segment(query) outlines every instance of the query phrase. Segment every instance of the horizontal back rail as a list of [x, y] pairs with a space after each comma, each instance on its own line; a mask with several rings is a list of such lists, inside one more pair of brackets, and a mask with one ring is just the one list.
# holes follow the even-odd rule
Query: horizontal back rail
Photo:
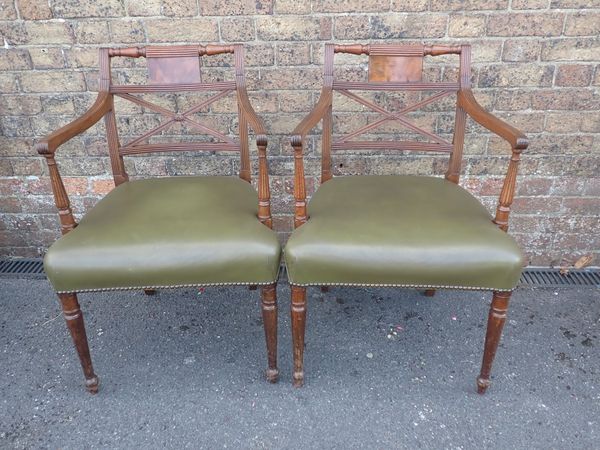
[[383, 91], [394, 91], [398, 90], [415, 91], [431, 91], [442, 90], [456, 92], [460, 89], [460, 84], [456, 82], [380, 82], [360, 82], [338, 81], [333, 81], [333, 90], [361, 90], [370, 91], [374, 90]]
[[233, 90], [237, 89], [235, 81], [221, 81], [223, 82], [205, 83], [193, 83], [171, 84], [138, 85], [111, 85], [109, 91], [110, 92], [115, 94], [126, 93], [144, 93], [165, 92], [202, 91]]
[[451, 153], [453, 149], [452, 144], [446, 144], [412, 141], [349, 141], [345, 142], [334, 142], [331, 147], [332, 151], [355, 150], [386, 150], [409, 151], [419, 151], [432, 152]]
[[129, 146], [119, 148], [119, 153], [123, 156], [159, 152], [168, 152], [205, 151], [213, 152], [220, 151], [240, 151], [240, 145], [238, 144], [223, 142], [185, 142], [181, 143], [160, 143]]

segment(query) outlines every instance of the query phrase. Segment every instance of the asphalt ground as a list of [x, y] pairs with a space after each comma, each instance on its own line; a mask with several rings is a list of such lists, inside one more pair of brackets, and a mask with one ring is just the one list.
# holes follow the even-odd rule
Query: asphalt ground
[[289, 315], [289, 289], [283, 281], [279, 287], [279, 384], [272, 385], [263, 380], [266, 358], [258, 292], [241, 287], [160, 291], [155, 297], [134, 291], [80, 295], [93, 361], [101, 382], [99, 394], [92, 396], [84, 390], [82, 373], [56, 299], [47, 280], [1, 279], [0, 284], [0, 448], [407, 448], [460, 449], [464, 448], [533, 449], [600, 448], [600, 290], [592, 288], [544, 289], [521, 288], [515, 292], [493, 372], [493, 383], [486, 396], [476, 394], [475, 380], [480, 366], [490, 293], [440, 290], [432, 299], [415, 290], [335, 288], [323, 295], [318, 289], [309, 289], [305, 362], [306, 384], [300, 389], [291, 388], [291, 339]]

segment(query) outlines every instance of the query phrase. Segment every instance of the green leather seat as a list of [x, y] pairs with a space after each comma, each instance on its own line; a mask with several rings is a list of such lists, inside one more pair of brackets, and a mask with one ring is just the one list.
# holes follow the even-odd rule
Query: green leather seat
[[319, 188], [308, 205], [309, 220], [294, 231], [285, 248], [285, 257], [290, 283], [296, 285], [381, 285], [438, 288], [451, 287], [473, 289], [512, 290], [518, 282], [522, 266], [522, 255], [515, 241], [492, 222], [492, 218], [484, 206], [466, 190], [440, 177], [393, 176], [353, 176], [332, 178]]
[[151, 288], [230, 284], [270, 284], [276, 281], [280, 262], [280, 245], [274, 232], [257, 220], [258, 195], [250, 184], [236, 177], [213, 176], [209, 177], [173, 177], [125, 182], [113, 190], [85, 215], [78, 226], [51, 246], [44, 260], [45, 272], [57, 292], [75, 292], [118, 289]]

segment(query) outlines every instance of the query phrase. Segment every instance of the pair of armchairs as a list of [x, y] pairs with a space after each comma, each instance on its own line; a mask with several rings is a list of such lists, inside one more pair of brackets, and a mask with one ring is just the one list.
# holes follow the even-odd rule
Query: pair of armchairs
[[[393, 286], [425, 289], [430, 296], [439, 288], [493, 290], [478, 390], [482, 394], [490, 384], [490, 370], [499, 341], [511, 293], [519, 278], [523, 258], [515, 242], [506, 232], [521, 151], [527, 147], [525, 135], [482, 109], [476, 102], [470, 89], [470, 46], [378, 45], [325, 45], [324, 84], [319, 102], [292, 134], [295, 168], [295, 228], [284, 252], [290, 285], [294, 361], [293, 384], [300, 387], [304, 379], [303, 361], [307, 286]], [[148, 295], [162, 288], [227, 285], [260, 286], [268, 362], [266, 378], [273, 383], [278, 380], [276, 287], [282, 250], [272, 227], [266, 148], [267, 131], [248, 100], [244, 75], [244, 54], [242, 45], [197, 45], [100, 49], [100, 94], [88, 112], [38, 143], [36, 149], [46, 159], [64, 236], [51, 246], [45, 257], [45, 270], [61, 302], [65, 318], [81, 362], [88, 392], [97, 393], [99, 383], [92, 364], [77, 293], [113, 290], [144, 290]], [[58, 147], [98, 122], [104, 119], [115, 188], [76, 223], [55, 159]], [[466, 190], [458, 186], [467, 116], [509, 141], [512, 153], [495, 218]], [[446, 178], [406, 176], [332, 177], [331, 152], [356, 149], [441, 152], [450, 154]], [[239, 151], [240, 157], [239, 176], [170, 177], [129, 181], [123, 158], [130, 155], [180, 151]], [[123, 145], [118, 138], [114, 104], [115, 95], [166, 117], [158, 127]], [[405, 114], [453, 94], [457, 94], [454, 135], [452, 143], [411, 123]], [[333, 141], [332, 108], [334, 90], [380, 114], [384, 117]], [[238, 104], [239, 130], [237, 140], [195, 120], [193, 115], [233, 92]], [[323, 121], [321, 185], [307, 206], [303, 160], [305, 137], [319, 122]], [[116, 57], [146, 58], [149, 78], [148, 85], [116, 85], [111, 78], [111, 60]], [[356, 94], [355, 90], [420, 91], [435, 93], [392, 113]], [[333, 74], [335, 52], [369, 56], [369, 82], [337, 81]], [[422, 81], [424, 56], [459, 55], [459, 80], [433, 83]], [[234, 54], [235, 81], [201, 82], [199, 58], [224, 53]], [[150, 102], [139, 93], [210, 92], [217, 93], [180, 113]], [[392, 120], [428, 139], [411, 141], [358, 141], [353, 138]], [[211, 142], [155, 143], [150, 139], [178, 122], [212, 136]], [[258, 155], [258, 193], [251, 184], [248, 128], [255, 132]]]

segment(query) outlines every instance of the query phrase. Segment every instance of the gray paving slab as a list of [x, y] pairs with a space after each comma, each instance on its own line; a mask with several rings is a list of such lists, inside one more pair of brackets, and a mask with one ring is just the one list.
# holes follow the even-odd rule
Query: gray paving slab
[[0, 279], [0, 448], [436, 448], [600, 448], [600, 289], [520, 289], [515, 292], [504, 336], [495, 362], [493, 384], [486, 396], [475, 394], [475, 378], [478, 372], [490, 295], [477, 292], [441, 291], [431, 299], [414, 290], [335, 288], [323, 295], [316, 289], [309, 291], [305, 388], [291, 388], [291, 350], [289, 319], [289, 289], [282, 283], [278, 290], [280, 300], [279, 347], [281, 378], [276, 386], [264, 382], [262, 374], [266, 361], [258, 292], [240, 288], [165, 290], [150, 298], [139, 291], [81, 295], [94, 364], [101, 381], [100, 393], [94, 397], [84, 391], [82, 375], [54, 294], [46, 280]]

